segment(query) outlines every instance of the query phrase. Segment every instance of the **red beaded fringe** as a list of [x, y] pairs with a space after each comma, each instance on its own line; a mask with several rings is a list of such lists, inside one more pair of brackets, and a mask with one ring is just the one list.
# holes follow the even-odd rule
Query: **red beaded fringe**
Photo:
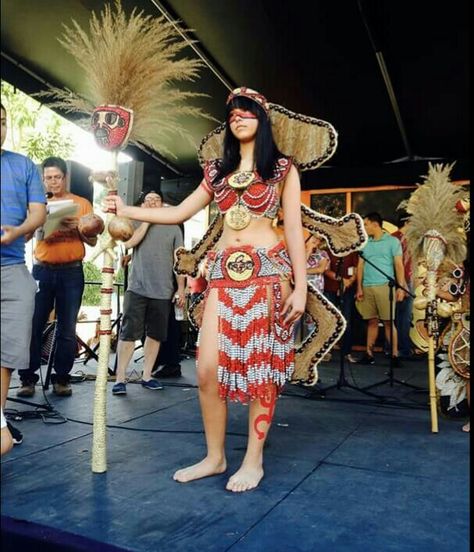
[[218, 355], [219, 365], [218, 369], [219, 393], [221, 398], [246, 403], [251, 400], [266, 396], [269, 384], [276, 384], [278, 393], [294, 371], [294, 352], [293, 327], [283, 327], [280, 323], [280, 315], [282, 307], [282, 296], [280, 282], [274, 282], [271, 287], [270, 305], [267, 285], [252, 284], [244, 288], [218, 288], [218, 322], [219, 332], [218, 339], [219, 351]]

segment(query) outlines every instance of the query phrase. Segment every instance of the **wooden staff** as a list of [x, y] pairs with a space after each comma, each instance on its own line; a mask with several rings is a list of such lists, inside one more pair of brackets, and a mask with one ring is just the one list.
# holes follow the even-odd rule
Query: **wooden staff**
[[[95, 386], [93, 422], [92, 463], [92, 473], [103, 473], [107, 471], [106, 408], [108, 372], [111, 343], [111, 297], [113, 292], [114, 278], [114, 270], [113, 263], [116, 258], [114, 251], [115, 242], [108, 232], [108, 225], [116, 214], [108, 212], [106, 216], [105, 230], [101, 237], [101, 247], [94, 257], [95, 258], [103, 251], [103, 260], [100, 309], [99, 350], [97, 372]], [[109, 195], [117, 195], [117, 183], [118, 179], [117, 166], [118, 152], [112, 152], [113, 158], [112, 170], [106, 180]]]
[[435, 352], [434, 337], [430, 335], [428, 343], [428, 365], [429, 387], [430, 406], [431, 416], [431, 431], [436, 434], [439, 430], [438, 425], [438, 416], [436, 394], [435, 371]]
[[428, 347], [428, 370], [431, 422], [431, 429], [433, 433], [439, 432], [438, 423], [438, 416], [436, 396], [435, 369], [435, 341], [439, 336], [439, 330], [437, 310], [436, 292], [437, 288], [437, 270], [444, 256], [444, 244], [441, 236], [435, 231], [431, 231], [425, 235], [423, 244], [427, 264], [426, 285], [428, 303], [426, 313], [426, 319], [427, 331], [429, 336]]

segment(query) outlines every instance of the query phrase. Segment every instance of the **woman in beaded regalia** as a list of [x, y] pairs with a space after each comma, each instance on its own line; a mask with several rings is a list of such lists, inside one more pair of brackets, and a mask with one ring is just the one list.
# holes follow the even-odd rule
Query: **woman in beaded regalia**
[[[249, 404], [249, 433], [246, 453], [240, 468], [228, 481], [226, 488], [238, 493], [255, 488], [263, 477], [263, 449], [275, 409], [276, 400], [286, 380], [290, 378], [294, 369], [294, 325], [304, 312], [307, 292], [305, 248], [300, 205], [300, 183], [298, 171], [291, 157], [280, 152], [272, 135], [271, 104], [258, 92], [243, 87], [232, 91], [227, 102], [226, 122], [218, 130], [224, 132], [222, 157], [207, 160], [204, 165], [204, 177], [199, 187], [178, 206], [164, 209], [143, 209], [125, 206], [118, 196], [105, 199], [106, 208], [116, 208], [117, 215], [152, 223], [175, 224], [187, 220], [214, 200], [224, 220], [223, 229], [207, 256], [207, 271], [209, 284], [200, 305], [201, 316], [196, 315], [200, 326], [197, 371], [200, 402], [206, 437], [207, 456], [198, 463], [177, 471], [174, 475], [175, 481], [184, 482], [222, 473], [226, 470], [225, 442], [227, 411], [227, 399]], [[329, 124], [314, 119], [326, 133], [333, 132], [334, 141], [317, 164], [327, 159], [335, 148], [335, 132]], [[284, 244], [276, 233], [274, 222], [281, 206], [284, 220]], [[280, 121], [283, 125], [291, 119], [280, 111]], [[215, 140], [215, 131], [204, 140]]]

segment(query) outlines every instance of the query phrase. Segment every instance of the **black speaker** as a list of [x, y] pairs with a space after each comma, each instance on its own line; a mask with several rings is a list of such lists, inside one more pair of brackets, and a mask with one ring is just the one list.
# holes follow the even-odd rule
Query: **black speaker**
[[89, 176], [91, 172], [90, 168], [75, 161], [67, 160], [68, 174], [68, 187], [70, 192], [86, 199], [93, 205], [94, 193], [93, 185], [89, 180]]
[[179, 204], [195, 190], [199, 183], [199, 179], [185, 178], [179, 178], [175, 179], [163, 179], [161, 183], [161, 191], [163, 195], [164, 202], [173, 205]]
[[133, 161], [135, 160], [125, 163], [120, 163], [118, 166], [119, 179], [118, 186], [118, 194], [127, 205], [134, 205], [137, 201], [142, 190], [143, 186], [144, 163], [140, 161]]

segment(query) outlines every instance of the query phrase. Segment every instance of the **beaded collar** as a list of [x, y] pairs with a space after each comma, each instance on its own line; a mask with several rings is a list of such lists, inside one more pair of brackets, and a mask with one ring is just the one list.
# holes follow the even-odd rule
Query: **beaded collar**
[[273, 218], [277, 215], [280, 204], [279, 190], [277, 184], [283, 181], [287, 175], [292, 165], [292, 161], [284, 156], [276, 160], [273, 178], [264, 181], [257, 172], [253, 170], [253, 179], [245, 178], [250, 181], [245, 188], [237, 189], [229, 184], [229, 179], [239, 180], [240, 175], [234, 173], [214, 183], [213, 181], [221, 166], [222, 161], [218, 159], [207, 162], [204, 168], [204, 181], [209, 192], [213, 194], [220, 213], [224, 214], [233, 207], [240, 204], [249, 210], [251, 216], [255, 218], [263, 217]]

